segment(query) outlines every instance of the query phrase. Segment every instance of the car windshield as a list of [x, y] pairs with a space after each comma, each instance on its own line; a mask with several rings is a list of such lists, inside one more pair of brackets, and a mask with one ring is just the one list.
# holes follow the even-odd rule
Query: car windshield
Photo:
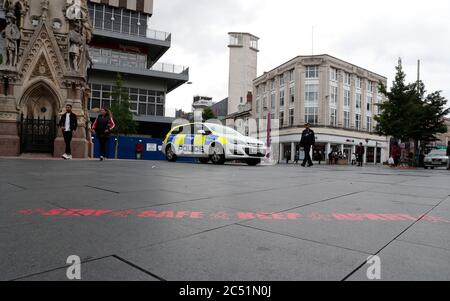
[[224, 126], [216, 124], [206, 124], [207, 126], [210, 130], [219, 134], [232, 135], [243, 136], [242, 134], [235, 130], [229, 127]]
[[428, 155], [430, 157], [446, 156], [446, 152], [442, 150], [435, 150], [431, 151]]

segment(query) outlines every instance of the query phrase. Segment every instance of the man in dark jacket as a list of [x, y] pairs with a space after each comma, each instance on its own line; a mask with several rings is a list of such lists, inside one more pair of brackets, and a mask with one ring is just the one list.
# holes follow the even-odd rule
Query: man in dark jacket
[[71, 160], [72, 159], [71, 148], [71, 143], [73, 136], [77, 129], [77, 117], [72, 111], [72, 105], [68, 104], [66, 106], [66, 113], [62, 115], [62, 116], [58, 124], [62, 131], [65, 143], [65, 153], [61, 157], [67, 160]]
[[365, 149], [364, 148], [363, 143], [360, 143], [356, 148], [356, 155], [357, 159], [358, 167], [362, 167], [363, 165], [363, 158], [365, 153]]
[[310, 155], [311, 147], [315, 146], [315, 135], [314, 131], [310, 129], [310, 124], [308, 123], [306, 124], [305, 125], [305, 130], [303, 131], [300, 143], [300, 146], [304, 148], [305, 156], [302, 165], [304, 168], [308, 162], [308, 167], [314, 166]]

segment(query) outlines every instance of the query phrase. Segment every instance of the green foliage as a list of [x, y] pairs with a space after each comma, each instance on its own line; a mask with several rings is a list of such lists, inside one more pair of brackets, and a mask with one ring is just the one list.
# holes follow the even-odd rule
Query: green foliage
[[426, 95], [425, 86], [422, 81], [411, 84], [405, 84], [406, 75], [403, 71], [401, 61], [396, 68], [397, 73], [390, 92], [381, 82], [379, 85], [379, 90], [388, 100], [379, 105], [381, 113], [373, 119], [377, 120], [376, 132], [381, 135], [389, 136], [406, 141], [412, 140], [416, 141], [429, 142], [437, 140], [436, 133], [447, 133], [447, 128], [444, 122], [444, 118], [450, 111], [450, 109], [445, 109], [447, 101], [439, 91]]
[[117, 135], [120, 134], [126, 135], [135, 134], [137, 131], [137, 122], [133, 120], [133, 114], [130, 110], [130, 98], [127, 90], [123, 86], [123, 80], [121, 74], [118, 74], [116, 80], [115, 85], [111, 94], [112, 100], [112, 104], [111, 109], [116, 126], [113, 130], [113, 133]]
[[208, 108], [205, 108], [202, 114], [202, 117], [204, 121], [211, 120], [211, 119], [215, 119], [216, 117], [214, 113], [210, 107], [206, 107]]

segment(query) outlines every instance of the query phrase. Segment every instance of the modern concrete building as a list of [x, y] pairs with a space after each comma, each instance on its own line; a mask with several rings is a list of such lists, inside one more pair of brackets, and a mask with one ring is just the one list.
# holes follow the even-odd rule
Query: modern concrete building
[[387, 138], [376, 135], [373, 131], [375, 125], [374, 116], [379, 113], [376, 104], [384, 101], [382, 95], [378, 93], [377, 85], [380, 81], [386, 84], [387, 78], [373, 72], [328, 55], [317, 55], [313, 56], [299, 56], [291, 60], [255, 79], [253, 83], [255, 99], [252, 109], [252, 116], [256, 119], [258, 124], [266, 125], [265, 121], [270, 112], [272, 128], [279, 127], [278, 135], [280, 144], [279, 148], [272, 150], [279, 160], [284, 160], [288, 155], [292, 161], [298, 148], [305, 122], [311, 123], [316, 135], [316, 147], [313, 151], [313, 159], [324, 161], [333, 149], [341, 152], [350, 158], [357, 145], [362, 142], [366, 149], [366, 155], [364, 159], [365, 163], [380, 163], [386, 161], [389, 155], [389, 143]]
[[228, 112], [228, 98], [226, 98], [214, 104], [213, 104], [211, 108], [217, 119], [221, 121], [225, 120], [226, 117]]
[[118, 72], [123, 74], [124, 86], [128, 89], [131, 100], [131, 109], [135, 114], [135, 119], [139, 124], [139, 133], [151, 136], [155, 138], [162, 138], [169, 131], [174, 118], [166, 117], [166, 95], [189, 80], [189, 68], [162, 63], [158, 60], [171, 48], [172, 35], [166, 32], [158, 31], [151, 28], [150, 23], [153, 12], [153, 0], [89, 0], [89, 13], [92, 20], [94, 36], [90, 46], [90, 53], [93, 65], [89, 72], [89, 81], [92, 92], [88, 105], [91, 115], [96, 115], [91, 112], [100, 106], [111, 106], [111, 92]]
[[230, 32], [229, 35], [230, 41], [228, 46], [230, 50], [229, 67], [228, 107], [228, 115], [229, 115], [239, 112], [239, 105], [245, 105], [248, 92], [253, 91], [253, 81], [257, 76], [257, 64], [258, 44], [259, 38], [249, 33], [235, 32]]

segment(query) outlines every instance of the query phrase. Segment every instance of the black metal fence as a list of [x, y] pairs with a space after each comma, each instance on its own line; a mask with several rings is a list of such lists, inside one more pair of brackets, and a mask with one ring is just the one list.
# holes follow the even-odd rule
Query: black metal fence
[[54, 147], [54, 141], [56, 137], [56, 119], [45, 119], [24, 118], [23, 113], [21, 116], [20, 128], [21, 142], [21, 153], [30, 152], [53, 153]]

